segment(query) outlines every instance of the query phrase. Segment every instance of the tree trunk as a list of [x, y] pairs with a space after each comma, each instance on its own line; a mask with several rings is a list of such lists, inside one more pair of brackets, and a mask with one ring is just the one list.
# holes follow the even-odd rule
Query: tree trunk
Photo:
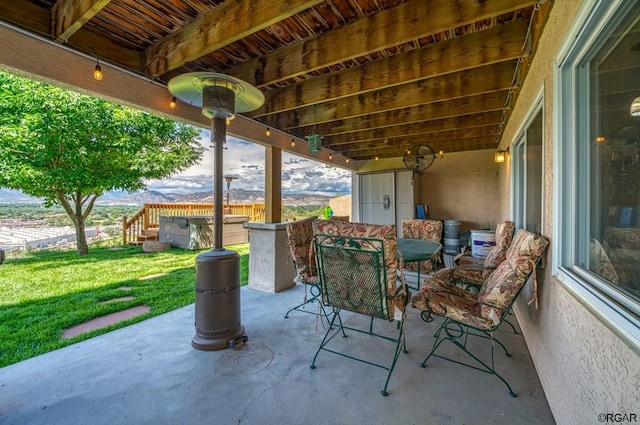
[[84, 256], [89, 253], [88, 246], [86, 238], [85, 229], [84, 217], [80, 214], [75, 221], [75, 226], [77, 245], [77, 250], [78, 256]]
[[86, 256], [89, 252], [85, 232], [85, 221], [91, 212], [98, 195], [93, 194], [83, 197], [80, 191], [78, 191], [67, 198], [61, 190], [56, 190], [56, 197], [63, 208], [74, 223], [76, 235], [77, 247], [78, 256]]

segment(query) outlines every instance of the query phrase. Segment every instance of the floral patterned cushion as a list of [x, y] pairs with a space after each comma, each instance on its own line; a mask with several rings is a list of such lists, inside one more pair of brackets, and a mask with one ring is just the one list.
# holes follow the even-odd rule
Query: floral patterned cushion
[[462, 295], [455, 293], [455, 291], [464, 291], [463, 289], [453, 286], [449, 286], [446, 288], [428, 292], [420, 292], [414, 295], [412, 301], [412, 306], [417, 309], [430, 311], [434, 314], [452, 319], [479, 328], [488, 330], [495, 327], [494, 323], [481, 315], [481, 307], [474, 294]]
[[[353, 223], [336, 220], [317, 220], [313, 222], [313, 228], [314, 234], [320, 234], [340, 236], [347, 236], [357, 238], [370, 238], [382, 241], [385, 261], [385, 267], [384, 271], [386, 279], [386, 288], [384, 288], [387, 301], [385, 308], [385, 313], [388, 317], [390, 312], [392, 314], [396, 305], [403, 310], [405, 293], [397, 292], [397, 261], [396, 257], [397, 247], [395, 226], [391, 225], [379, 225], [360, 223]], [[354, 269], [342, 271], [344, 275], [354, 279], [358, 279], [358, 265]], [[403, 298], [402, 302], [397, 302], [396, 298]], [[361, 249], [366, 250], [367, 246], [363, 244]], [[369, 265], [361, 264], [363, 268], [370, 267]], [[342, 289], [347, 293], [348, 289], [346, 287]], [[355, 299], [356, 304], [362, 300]]]
[[590, 261], [589, 266], [590, 270], [614, 284], [618, 284], [620, 280], [618, 274], [611, 261], [604, 247], [598, 240], [591, 238], [590, 241], [590, 253], [589, 257]]
[[521, 229], [517, 233], [506, 254], [506, 259], [490, 275], [481, 287], [478, 299], [481, 303], [486, 304], [482, 309], [482, 316], [498, 323], [503, 309], [509, 307], [515, 297], [525, 283], [530, 274], [534, 271], [537, 262], [544, 252], [549, 243], [544, 237]]
[[310, 218], [288, 223], [286, 226], [287, 238], [287, 242], [296, 270], [296, 281], [300, 283], [306, 283], [317, 284], [317, 273], [315, 259], [311, 257], [312, 250], [313, 228], [312, 223], [315, 218]]
[[[513, 221], [505, 221], [500, 223], [496, 226], [495, 237], [496, 244], [490, 250], [486, 257], [473, 257], [461, 254], [454, 259], [454, 263], [460, 267], [469, 270], [479, 270], [483, 271], [482, 278], [479, 282], [480, 285], [491, 271], [497, 267], [505, 258], [507, 250], [511, 243], [515, 225]], [[473, 273], [469, 276], [468, 280], [476, 279], [477, 274]]]
[[[443, 230], [443, 221], [404, 218], [402, 222], [402, 237], [406, 238], [425, 239], [440, 243]], [[430, 273], [433, 269], [433, 263], [430, 261], [423, 261], [419, 263], [405, 263], [404, 268], [411, 271], [416, 272], [419, 264], [421, 273]]]
[[504, 260], [489, 276], [482, 285], [478, 295], [457, 286], [460, 282], [456, 276], [456, 268], [447, 268], [440, 270], [423, 282], [420, 292], [413, 297], [412, 306], [417, 309], [430, 311], [435, 314], [449, 318], [482, 329], [493, 329], [499, 324], [505, 309], [509, 308], [515, 298], [533, 271], [538, 260], [543, 254], [549, 242], [541, 236], [523, 230], [519, 230], [507, 251]]
[[633, 288], [637, 287], [638, 278], [640, 277], [640, 227], [625, 228], [617, 227], [607, 227], [604, 232], [603, 241], [604, 246], [608, 251], [612, 265], [615, 270], [620, 282], [624, 284], [630, 284]]
[[486, 256], [484, 264], [484, 269], [494, 269], [506, 259], [506, 252], [511, 243], [515, 226], [515, 223], [511, 221], [505, 221], [500, 223], [496, 226], [495, 237], [495, 245]]

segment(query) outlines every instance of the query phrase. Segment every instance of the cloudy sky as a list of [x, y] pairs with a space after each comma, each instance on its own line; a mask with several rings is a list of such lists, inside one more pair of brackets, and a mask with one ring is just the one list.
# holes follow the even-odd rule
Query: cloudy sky
[[[330, 167], [317, 162], [283, 152], [282, 159], [282, 193], [313, 193], [331, 195], [351, 193], [351, 175], [349, 171], [334, 167]], [[258, 144], [227, 136], [226, 148], [224, 152], [224, 174], [235, 175], [238, 179], [232, 182], [231, 188], [251, 190], [264, 190], [264, 170], [265, 148]], [[202, 161], [197, 165], [169, 179], [149, 181], [148, 190], [156, 190], [163, 193], [189, 193], [207, 191], [213, 191], [213, 178], [214, 160], [213, 149], [210, 145], [210, 131], [204, 131], [201, 142], [206, 149]]]

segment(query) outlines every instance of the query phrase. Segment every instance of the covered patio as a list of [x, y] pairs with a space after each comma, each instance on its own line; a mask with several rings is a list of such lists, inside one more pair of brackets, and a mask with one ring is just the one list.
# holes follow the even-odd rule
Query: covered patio
[[[0, 369], [0, 424], [106, 424], [372, 424], [377, 423], [400, 424], [555, 424], [522, 335], [513, 334], [509, 327], [500, 332], [500, 338], [512, 352], [512, 358], [496, 355], [497, 368], [510, 382], [518, 397], [510, 397], [505, 387], [497, 378], [437, 359], [431, 360], [424, 369], [419, 366], [431, 345], [438, 322], [424, 324], [416, 310], [409, 308], [406, 326], [408, 353], [401, 355], [390, 382], [388, 398], [380, 394], [386, 371], [327, 353], [321, 353], [315, 371], [309, 367], [323, 334], [321, 325], [317, 330], [314, 316], [298, 312], [285, 320], [283, 312], [303, 298], [303, 288], [299, 286], [273, 295], [243, 287], [241, 291], [242, 321], [249, 339], [247, 343], [232, 350], [207, 352], [192, 349], [194, 309], [192, 305], [29, 360]], [[359, 350], [388, 358], [393, 348], [366, 336], [350, 334], [345, 343], [357, 344]], [[346, 316], [351, 324], [367, 324], [366, 318]], [[480, 353], [488, 355], [488, 341], [479, 341]], [[391, 325], [377, 321], [376, 329]]]
[[[511, 398], [502, 384], [494, 377], [434, 359], [422, 370], [418, 365], [430, 347], [436, 324], [424, 324], [415, 310], [408, 308], [407, 355], [402, 354], [389, 385], [389, 397], [379, 396], [384, 372], [324, 353], [316, 370], [308, 369], [321, 336], [311, 316], [283, 319], [284, 312], [303, 298], [301, 286], [274, 293], [242, 288], [242, 320], [250, 341], [236, 350], [202, 352], [192, 349], [193, 306], [0, 370], [0, 423], [350, 423], [550, 423], [571, 424], [595, 423], [638, 414], [640, 371], [640, 247], [615, 240], [619, 227], [632, 236], [639, 232], [640, 99], [636, 77], [640, 60], [639, 0], [560, 0], [368, 1], [128, 1], [26, 0], [0, 3], [0, 68], [207, 128], [211, 123], [198, 107], [173, 100], [166, 83], [177, 75], [197, 71], [217, 71], [248, 81], [266, 94], [265, 106], [251, 113], [238, 116], [227, 125], [227, 133], [265, 146], [265, 226], [281, 227], [282, 152], [288, 152], [353, 171], [353, 221], [366, 222], [363, 182], [377, 189], [377, 178], [384, 178], [407, 199], [385, 199], [392, 224], [413, 213], [417, 204], [429, 204], [432, 218], [462, 220], [464, 230], [489, 227], [508, 219], [552, 242], [537, 272], [537, 286], [528, 284], [514, 309], [522, 336], [506, 332], [502, 339], [513, 352], [513, 358], [497, 357], [497, 369], [504, 373], [519, 397]], [[420, 175], [407, 170], [403, 158], [410, 146], [429, 144], [437, 155], [434, 165]], [[597, 241], [608, 242], [617, 255], [620, 277], [604, 273], [593, 247]], [[272, 270], [291, 272], [284, 249], [274, 250], [281, 258], [268, 264]], [[323, 135], [320, 151], [310, 153], [307, 135]], [[97, 82], [91, 72], [100, 64], [105, 77]], [[380, 354], [366, 341], [359, 347], [375, 356]], [[496, 150], [503, 154], [504, 162], [493, 162]]]

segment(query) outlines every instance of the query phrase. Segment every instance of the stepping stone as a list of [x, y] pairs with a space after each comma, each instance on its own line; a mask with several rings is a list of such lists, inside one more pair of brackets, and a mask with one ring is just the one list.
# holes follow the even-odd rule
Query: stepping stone
[[122, 321], [148, 313], [150, 311], [150, 307], [146, 306], [137, 306], [125, 310], [98, 317], [89, 321], [64, 330], [62, 336], [67, 339], [92, 330], [104, 328], [118, 322]]
[[168, 273], [162, 273], [158, 274], [150, 275], [139, 278], [140, 281], [143, 281], [150, 280], [168, 275]]
[[134, 299], [136, 297], [130, 296], [126, 296], [122, 297], [116, 298], [101, 302], [98, 304], [107, 304], [115, 302], [129, 301]]
[[117, 289], [123, 291], [130, 291], [134, 288], [126, 286], [120, 286], [122, 287], [118, 287]]

